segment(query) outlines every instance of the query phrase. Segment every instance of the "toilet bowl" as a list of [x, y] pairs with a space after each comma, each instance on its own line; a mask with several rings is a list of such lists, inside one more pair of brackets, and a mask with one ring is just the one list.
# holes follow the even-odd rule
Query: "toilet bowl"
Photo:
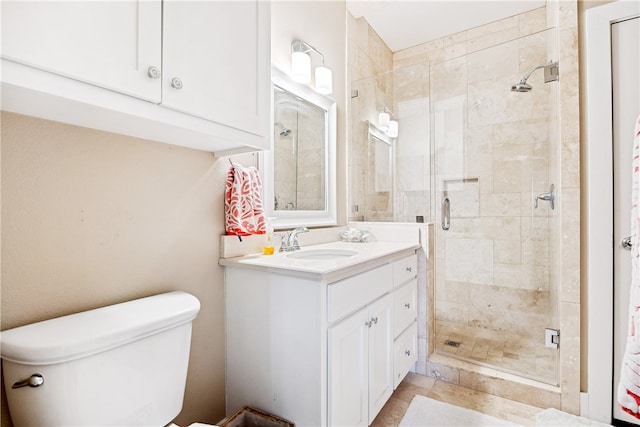
[[[190, 349], [192, 322], [199, 311], [200, 304], [197, 298], [185, 292], [175, 291], [61, 317], [0, 332], [0, 355], [3, 360], [3, 374], [10, 415], [15, 426], [80, 426], [93, 425], [162, 426], [169, 425], [182, 409]], [[189, 427], [202, 427], [208, 424], [194, 423]]]

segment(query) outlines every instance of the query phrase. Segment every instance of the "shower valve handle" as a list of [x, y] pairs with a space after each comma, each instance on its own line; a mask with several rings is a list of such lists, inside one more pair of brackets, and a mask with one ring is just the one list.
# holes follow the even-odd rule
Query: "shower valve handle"
[[538, 200], [541, 200], [550, 202], [550, 206], [552, 210], [553, 210], [555, 206], [554, 199], [555, 201], [554, 190], [554, 184], [550, 184], [550, 191], [547, 193], [543, 193], [535, 197], [534, 204], [534, 208], [537, 209], [538, 207]]

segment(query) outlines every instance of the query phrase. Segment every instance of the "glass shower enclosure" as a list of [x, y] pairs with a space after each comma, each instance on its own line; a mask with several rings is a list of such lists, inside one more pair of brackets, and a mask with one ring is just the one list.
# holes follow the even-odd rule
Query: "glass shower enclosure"
[[[350, 220], [359, 221], [433, 222], [435, 231], [433, 311], [436, 323], [428, 326], [435, 338], [433, 352], [551, 384], [558, 384], [558, 352], [554, 336], [559, 328], [557, 301], [558, 262], [556, 257], [559, 223], [559, 214], [552, 206], [553, 197], [560, 197], [552, 188], [557, 176], [558, 128], [558, 86], [556, 82], [545, 83], [543, 69], [533, 72], [527, 81], [533, 89], [525, 94], [509, 90], [531, 70], [555, 59], [555, 29], [550, 29], [470, 53], [444, 60], [437, 58], [352, 82], [349, 194]], [[379, 159], [380, 143], [371, 128], [376, 128], [379, 114], [385, 108], [391, 111], [391, 118], [399, 122], [399, 132], [389, 145], [391, 160], [385, 163]], [[380, 176], [388, 176], [388, 186], [380, 186]]]

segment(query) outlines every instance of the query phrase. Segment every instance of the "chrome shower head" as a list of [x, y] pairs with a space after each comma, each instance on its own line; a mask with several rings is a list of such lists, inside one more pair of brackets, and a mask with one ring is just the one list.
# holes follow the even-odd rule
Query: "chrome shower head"
[[547, 64], [535, 67], [524, 76], [518, 84], [511, 86], [511, 91], [518, 92], [529, 92], [532, 90], [532, 86], [526, 83], [528, 79], [533, 72], [539, 69], [544, 68], [544, 82], [547, 83], [553, 81], [557, 81], [559, 77], [558, 63], [552, 61]]
[[279, 134], [281, 136], [287, 136], [291, 134], [291, 129], [284, 127], [283, 123], [277, 122], [274, 125], [274, 127], [279, 127], [281, 130]]
[[511, 91], [518, 92], [529, 92], [532, 90], [532, 86], [526, 83], [526, 80], [521, 80], [520, 82], [512, 86], [511, 87]]

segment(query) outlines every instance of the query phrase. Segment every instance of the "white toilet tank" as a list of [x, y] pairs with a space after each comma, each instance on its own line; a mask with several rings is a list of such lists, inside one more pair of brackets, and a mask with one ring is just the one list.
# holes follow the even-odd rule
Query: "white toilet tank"
[[[3, 360], [3, 373], [10, 414], [15, 426], [164, 426], [173, 420], [182, 409], [190, 349], [191, 325], [200, 308], [199, 300], [186, 292], [170, 292], [32, 324], [4, 331], [0, 335], [0, 354]], [[25, 381], [33, 386], [14, 387]]]

